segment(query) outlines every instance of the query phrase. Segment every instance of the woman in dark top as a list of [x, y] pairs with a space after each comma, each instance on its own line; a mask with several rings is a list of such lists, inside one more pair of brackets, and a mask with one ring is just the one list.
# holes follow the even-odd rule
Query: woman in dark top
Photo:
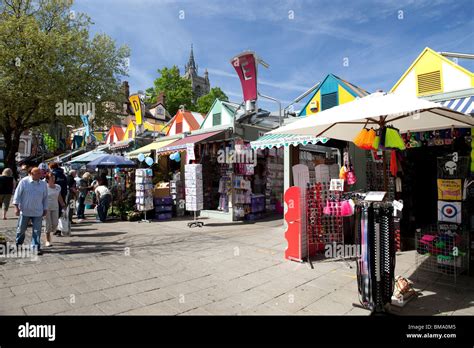
[[0, 177], [0, 205], [3, 205], [3, 220], [7, 220], [7, 213], [15, 186], [15, 179], [14, 181], [12, 170], [6, 167]]

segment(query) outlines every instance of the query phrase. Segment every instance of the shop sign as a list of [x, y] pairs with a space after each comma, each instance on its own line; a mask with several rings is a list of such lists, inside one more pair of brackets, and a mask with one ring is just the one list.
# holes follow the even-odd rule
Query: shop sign
[[142, 113], [143, 115], [142, 104], [140, 98], [136, 93], [135, 95], [131, 95], [129, 98], [129, 100], [131, 104], [135, 114], [135, 118], [137, 126], [142, 124]]
[[231, 60], [231, 62], [235, 69], [240, 79], [244, 97], [244, 101], [252, 101], [257, 100], [257, 65], [256, 58], [254, 53], [243, 53], [238, 55]]
[[451, 200], [460, 201], [462, 198], [462, 183], [461, 179], [437, 179], [438, 195], [438, 200]]

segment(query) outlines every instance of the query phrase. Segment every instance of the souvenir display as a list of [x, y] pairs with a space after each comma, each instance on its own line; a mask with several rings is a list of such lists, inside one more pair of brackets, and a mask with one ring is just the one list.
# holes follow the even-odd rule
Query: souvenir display
[[186, 206], [186, 211], [199, 211], [203, 209], [203, 203], [202, 164], [186, 164], [185, 167], [185, 184]]
[[392, 295], [394, 291], [395, 245], [393, 218], [393, 207], [391, 203], [366, 202], [362, 202], [356, 205], [356, 241], [360, 248], [360, 254], [356, 263], [357, 267], [357, 275], [360, 303], [366, 308], [374, 312], [381, 312], [385, 311], [385, 306], [391, 302]]
[[153, 185], [152, 181], [153, 173], [152, 169], [148, 168], [146, 169], [136, 169], [135, 173], [136, 193], [136, 204], [137, 210], [142, 211], [147, 211], [152, 210], [154, 206], [153, 201]]

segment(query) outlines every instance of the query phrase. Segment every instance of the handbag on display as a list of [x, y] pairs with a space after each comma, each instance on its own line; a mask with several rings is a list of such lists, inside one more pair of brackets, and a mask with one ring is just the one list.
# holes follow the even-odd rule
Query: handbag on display
[[354, 214], [354, 210], [355, 204], [352, 200], [345, 200], [338, 202], [327, 200], [326, 205], [323, 209], [323, 213], [326, 215], [337, 216], [351, 216]]
[[355, 174], [355, 172], [351, 164], [349, 171], [346, 174], [346, 180], [348, 185], [353, 185], [357, 182], [357, 178]]

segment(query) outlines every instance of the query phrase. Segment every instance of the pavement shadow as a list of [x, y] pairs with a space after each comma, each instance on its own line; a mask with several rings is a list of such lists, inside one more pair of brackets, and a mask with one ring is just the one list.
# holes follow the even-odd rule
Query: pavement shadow
[[400, 308], [392, 306], [393, 312], [402, 315], [438, 315], [441, 313], [448, 313], [472, 307], [470, 303], [474, 297], [474, 278], [470, 277], [466, 274], [460, 274], [455, 277], [453, 272], [436, 272], [427, 270], [433, 266], [431, 260], [426, 260], [417, 265], [417, 268], [407, 278], [411, 280], [415, 289], [419, 290], [419, 296], [415, 297], [408, 302], [405, 306]]
[[98, 254], [123, 252], [124, 250], [125, 243], [121, 242], [100, 242], [74, 241], [68, 241], [64, 247], [60, 246], [55, 246], [54, 249], [45, 249], [44, 252], [46, 254], [69, 255], [76, 254]]
[[[82, 237], [80, 238], [87, 237], [111, 237], [120, 235], [127, 234], [127, 232], [99, 232], [95, 233], [85, 233], [75, 234], [72, 236], [77, 237]], [[97, 231], [94, 229], [75, 229], [77, 230], [73, 230], [73, 232], [79, 231], [80, 232]]]

